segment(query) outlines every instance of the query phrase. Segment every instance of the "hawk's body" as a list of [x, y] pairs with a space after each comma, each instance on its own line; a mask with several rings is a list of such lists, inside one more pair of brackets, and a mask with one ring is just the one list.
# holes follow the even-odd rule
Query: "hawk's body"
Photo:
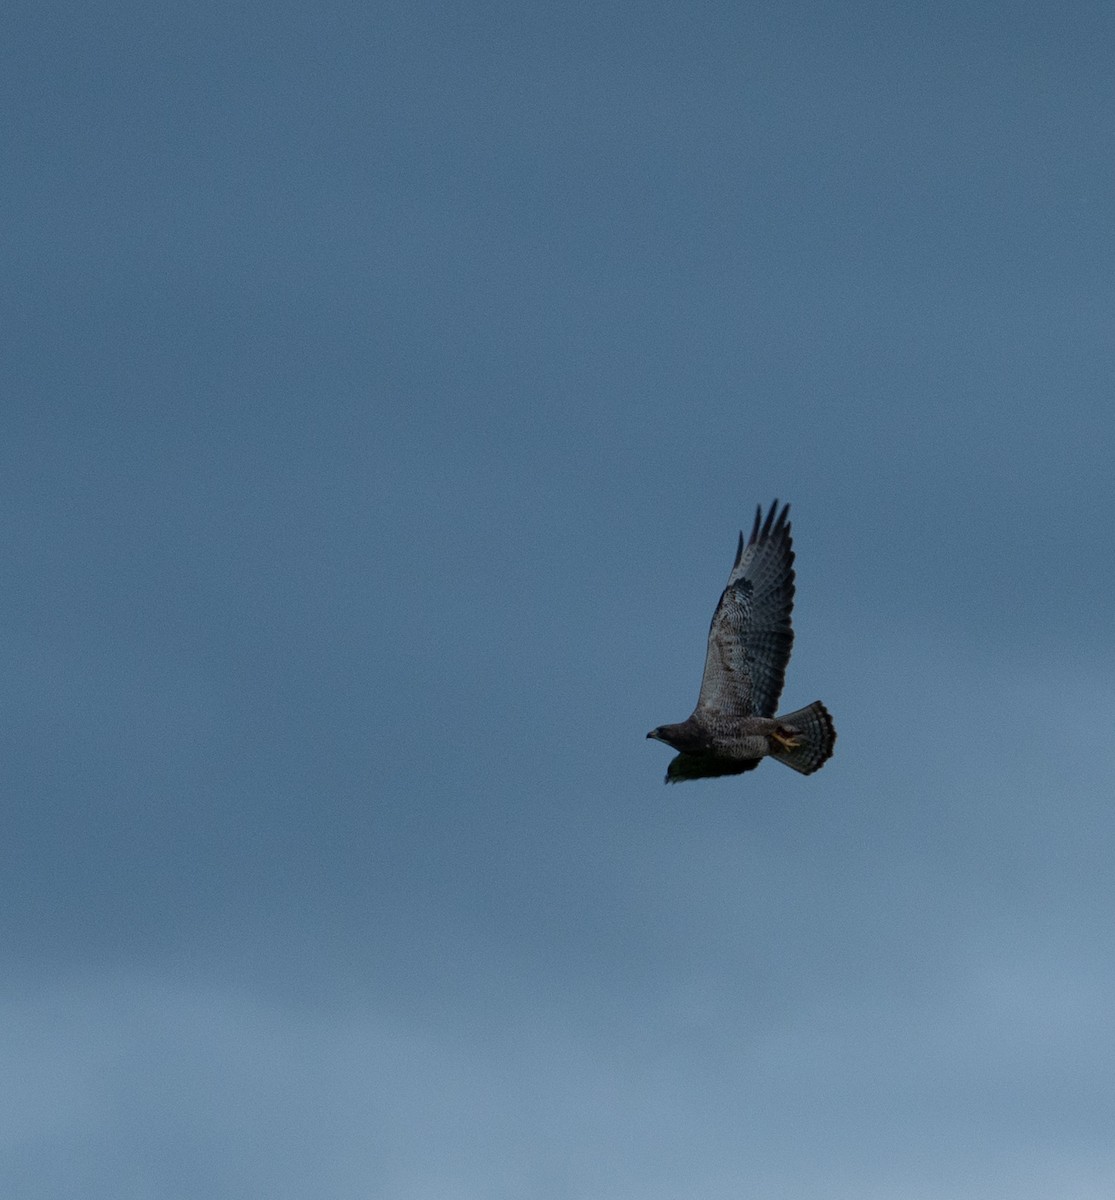
[[760, 507], [747, 543], [741, 534], [735, 562], [712, 620], [699, 699], [692, 715], [680, 724], [660, 726], [646, 736], [665, 742], [681, 753], [668, 766], [667, 782], [740, 773], [756, 767], [761, 759], [770, 754], [805, 775], [817, 770], [831, 756], [836, 736], [831, 717], [820, 701], [794, 713], [774, 716], [793, 642], [791, 617], [794, 595], [793, 550], [787, 504], [779, 514], [777, 500], [763, 521]]

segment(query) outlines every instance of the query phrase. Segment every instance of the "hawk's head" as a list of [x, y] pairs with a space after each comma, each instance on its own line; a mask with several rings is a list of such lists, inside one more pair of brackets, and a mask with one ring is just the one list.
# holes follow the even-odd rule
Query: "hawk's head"
[[647, 734], [648, 738], [660, 741], [680, 751], [694, 753], [702, 752], [708, 749], [708, 741], [706, 732], [690, 717], [687, 721], [677, 724], [670, 724], [657, 727]]

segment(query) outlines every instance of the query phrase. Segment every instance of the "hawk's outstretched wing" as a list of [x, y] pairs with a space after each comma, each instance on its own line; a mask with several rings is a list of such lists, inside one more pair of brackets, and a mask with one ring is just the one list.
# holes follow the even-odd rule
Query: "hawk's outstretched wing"
[[709, 724], [749, 716], [773, 717], [782, 688], [793, 641], [791, 616], [794, 594], [793, 552], [787, 503], [779, 514], [776, 500], [764, 520], [759, 507], [749, 540], [745, 543], [742, 532], [733, 569], [712, 619], [701, 689], [694, 716]]

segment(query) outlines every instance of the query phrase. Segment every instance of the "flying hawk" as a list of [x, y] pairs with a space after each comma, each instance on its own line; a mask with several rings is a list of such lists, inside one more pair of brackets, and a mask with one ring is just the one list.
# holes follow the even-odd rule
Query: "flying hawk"
[[774, 716], [793, 642], [791, 615], [795, 590], [789, 504], [779, 511], [777, 499], [763, 521], [760, 505], [747, 543], [741, 533], [734, 565], [711, 622], [704, 673], [696, 709], [685, 722], [655, 727], [646, 737], [664, 742], [680, 752], [668, 765], [666, 782], [739, 774], [757, 767], [763, 757], [770, 755], [804, 775], [818, 770], [832, 755], [836, 734], [831, 715], [819, 700], [796, 712]]

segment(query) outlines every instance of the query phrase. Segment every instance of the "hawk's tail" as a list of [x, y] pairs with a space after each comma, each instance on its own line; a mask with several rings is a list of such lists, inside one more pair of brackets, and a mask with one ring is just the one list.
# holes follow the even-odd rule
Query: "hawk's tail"
[[831, 716], [822, 703], [818, 701], [800, 710], [775, 717], [781, 727], [790, 727], [793, 737], [800, 743], [791, 750], [783, 750], [775, 741], [772, 756], [799, 772], [808, 775], [819, 769], [832, 755], [836, 738], [836, 732]]

